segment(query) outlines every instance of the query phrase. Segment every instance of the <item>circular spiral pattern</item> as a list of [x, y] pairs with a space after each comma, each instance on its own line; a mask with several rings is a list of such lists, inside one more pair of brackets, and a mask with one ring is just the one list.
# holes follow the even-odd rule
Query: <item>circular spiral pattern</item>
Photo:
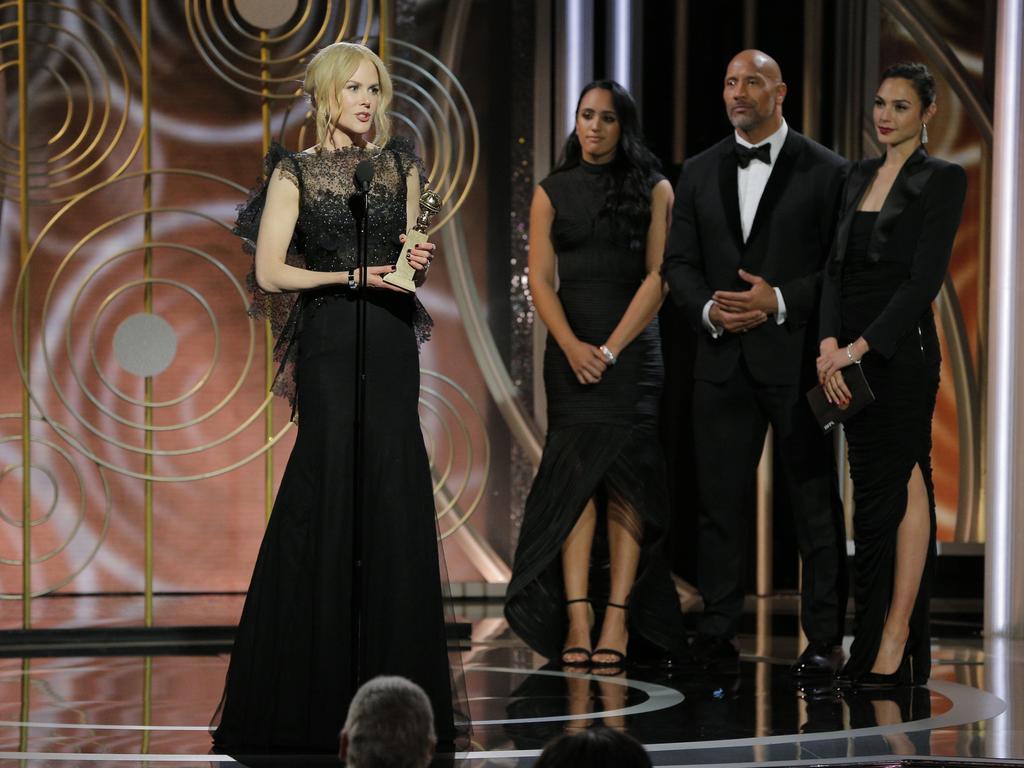
[[[30, 203], [62, 203], [94, 184], [117, 177], [128, 167], [140, 149], [143, 134], [138, 124], [130, 124], [130, 109], [140, 76], [141, 53], [132, 32], [104, 0], [93, 0], [94, 10], [88, 14], [72, 6], [56, 2], [35, 3], [46, 10], [27, 20], [27, 51], [19, 51], [15, 34], [18, 9], [17, 2], [0, 2], [0, 76], [25, 64], [34, 75], [26, 108], [29, 138], [27, 164]], [[0, 137], [0, 198], [20, 203], [19, 178], [22, 162], [19, 146]], [[11, 122], [20, 120], [19, 111], [11, 111]], [[27, 60], [30, 55], [42, 60]]]
[[[239, 0], [185, 0], [185, 12], [188, 32], [197, 51], [214, 73], [234, 88], [264, 98], [279, 100], [293, 100], [300, 91], [297, 87], [303, 76], [307, 57], [318, 48], [360, 33], [363, 43], [368, 39], [374, 18], [373, 3], [369, 3], [362, 31], [353, 28], [359, 19], [354, 15], [360, 4], [347, 0], [308, 1], [301, 4], [288, 0], [266, 10], [260, 7], [267, 4]], [[269, 29], [260, 24], [276, 24]]]
[[490, 445], [484, 420], [478, 408], [466, 390], [448, 376], [425, 369], [420, 373], [427, 381], [420, 386], [420, 420], [430, 463], [440, 535], [442, 539], [452, 534], [467, 522], [481, 502], [486, 488], [490, 469]]
[[[60, 444], [34, 435], [30, 438], [33, 450], [31, 484], [33, 501], [46, 508], [42, 514], [33, 514], [31, 520], [33, 548], [33, 583], [42, 575], [51, 581], [32, 590], [33, 598], [53, 592], [73, 581], [93, 559], [105, 540], [111, 517], [111, 495], [107, 478], [101, 466], [94, 464], [102, 491], [101, 511], [96, 511], [96, 482], [79, 467], [77, 457]], [[10, 433], [20, 427], [21, 414], [0, 414], [0, 521], [10, 527], [0, 537], [0, 574], [3, 567], [21, 569], [23, 562], [20, 551], [23, 522], [20, 508], [21, 490], [20, 474], [24, 468], [21, 455], [22, 435]], [[0, 600], [21, 600], [21, 593], [0, 592]], [[71, 489], [78, 498], [64, 498]], [[14, 538], [5, 534], [16, 531]]]
[[[19, 277], [13, 311], [15, 338], [21, 331], [23, 288], [29, 273], [34, 287], [47, 286], [37, 318], [28, 329], [32, 361], [23, 360], [21, 345], [15, 345], [19, 370], [35, 407], [60, 436], [99, 465], [128, 476], [155, 481], [184, 481], [213, 477], [245, 464], [275, 444], [290, 424], [253, 450], [250, 441], [237, 439], [265, 413], [271, 394], [248, 407], [243, 394], [255, 371], [257, 324], [251, 319], [236, 328], [249, 306], [250, 296], [232, 269], [213, 253], [192, 243], [205, 243], [230, 229], [221, 216], [221, 206], [232, 208], [243, 188], [233, 182], [199, 171], [161, 170], [131, 173], [93, 189], [61, 208], [34, 242]], [[175, 199], [174, 183], [187, 184], [193, 197], [209, 201], [203, 210], [167, 207], [140, 208], [122, 213], [86, 232], [71, 247], [55, 245], [55, 253], [48, 253], [48, 233], [61, 228], [62, 219], [80, 220], [81, 205], [104, 210], [103, 194], [118, 195], [117, 186], [144, 177], [161, 189], [161, 198]], [[163, 368], [173, 372], [178, 358], [188, 358], [165, 381], [185, 381], [181, 391], [143, 393], [145, 365], [134, 372], [119, 360], [155, 358]], [[137, 319], [150, 293], [151, 321], [138, 326]], [[115, 338], [128, 321], [134, 321], [139, 332]], [[141, 455], [154, 458], [153, 471], [139, 471]], [[144, 273], [147, 252], [160, 276]], [[233, 246], [228, 252], [246, 263], [238, 271], [248, 270], [249, 261]], [[75, 429], [62, 425], [59, 414], [71, 414]], [[146, 240], [145, 227], [168, 238]], [[177, 339], [187, 339], [185, 353], [177, 356]], [[214, 448], [220, 449], [198, 461], [191, 460]], [[28, 370], [45, 372], [45, 377], [28, 375]], [[227, 314], [225, 323], [218, 321], [218, 311]], [[150, 378], [154, 391], [162, 379]], [[205, 354], [206, 366], [195, 364]], [[168, 349], [168, 332], [175, 345]]]

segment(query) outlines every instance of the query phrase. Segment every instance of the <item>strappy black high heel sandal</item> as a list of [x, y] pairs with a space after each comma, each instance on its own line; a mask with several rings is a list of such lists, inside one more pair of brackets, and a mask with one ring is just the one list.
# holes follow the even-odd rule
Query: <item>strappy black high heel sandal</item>
[[[591, 664], [592, 650], [581, 646], [574, 646], [562, 649], [560, 660], [563, 666], [570, 667], [589, 667]], [[592, 604], [591, 598], [580, 598], [570, 599], [565, 601], [566, 606], [577, 603], [583, 603]], [[586, 657], [580, 660], [565, 658], [569, 655], [578, 655]], [[593, 615], [591, 611], [591, 625], [593, 622]]]
[[[600, 669], [604, 670], [613, 669], [624, 669], [627, 663], [627, 654], [611, 648], [601, 648], [593, 649], [591, 665], [594, 669]], [[616, 608], [628, 613], [628, 606], [624, 604], [617, 604], [610, 601], [606, 604], [608, 608]], [[612, 661], [597, 661], [592, 658], [597, 655], [611, 656], [614, 657]]]

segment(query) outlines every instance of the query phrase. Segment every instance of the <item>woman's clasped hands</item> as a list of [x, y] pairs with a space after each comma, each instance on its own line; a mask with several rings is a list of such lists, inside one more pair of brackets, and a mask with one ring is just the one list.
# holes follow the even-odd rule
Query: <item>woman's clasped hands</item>
[[852, 395], [840, 370], [856, 362], [849, 355], [846, 348], [839, 348], [837, 340], [833, 338], [825, 338], [821, 343], [816, 364], [818, 379], [825, 393], [827, 401], [843, 408], [849, 405]]
[[563, 351], [576, 377], [581, 384], [596, 384], [600, 381], [609, 364], [605, 356], [598, 347], [575, 338]]

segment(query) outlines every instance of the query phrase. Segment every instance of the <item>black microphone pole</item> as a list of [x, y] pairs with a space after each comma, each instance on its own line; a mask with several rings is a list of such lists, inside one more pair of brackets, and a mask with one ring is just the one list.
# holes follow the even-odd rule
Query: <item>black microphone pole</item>
[[362, 535], [365, 504], [365, 458], [366, 338], [367, 243], [368, 193], [375, 169], [372, 160], [364, 159], [356, 166], [355, 175], [356, 195], [352, 198], [357, 227], [357, 267], [359, 274], [359, 287], [356, 293], [356, 352], [355, 359], [356, 397], [354, 421], [352, 525], [352, 573], [351, 673], [355, 690], [363, 681], [362, 605], [364, 601], [363, 568], [363, 544]]

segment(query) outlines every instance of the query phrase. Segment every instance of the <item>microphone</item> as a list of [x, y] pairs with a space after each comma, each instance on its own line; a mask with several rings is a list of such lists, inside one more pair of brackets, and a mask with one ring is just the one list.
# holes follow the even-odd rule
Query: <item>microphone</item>
[[360, 194], [366, 194], [369, 190], [370, 185], [373, 179], [375, 172], [374, 163], [369, 159], [364, 159], [357, 164], [355, 171], [355, 183], [357, 190]]

